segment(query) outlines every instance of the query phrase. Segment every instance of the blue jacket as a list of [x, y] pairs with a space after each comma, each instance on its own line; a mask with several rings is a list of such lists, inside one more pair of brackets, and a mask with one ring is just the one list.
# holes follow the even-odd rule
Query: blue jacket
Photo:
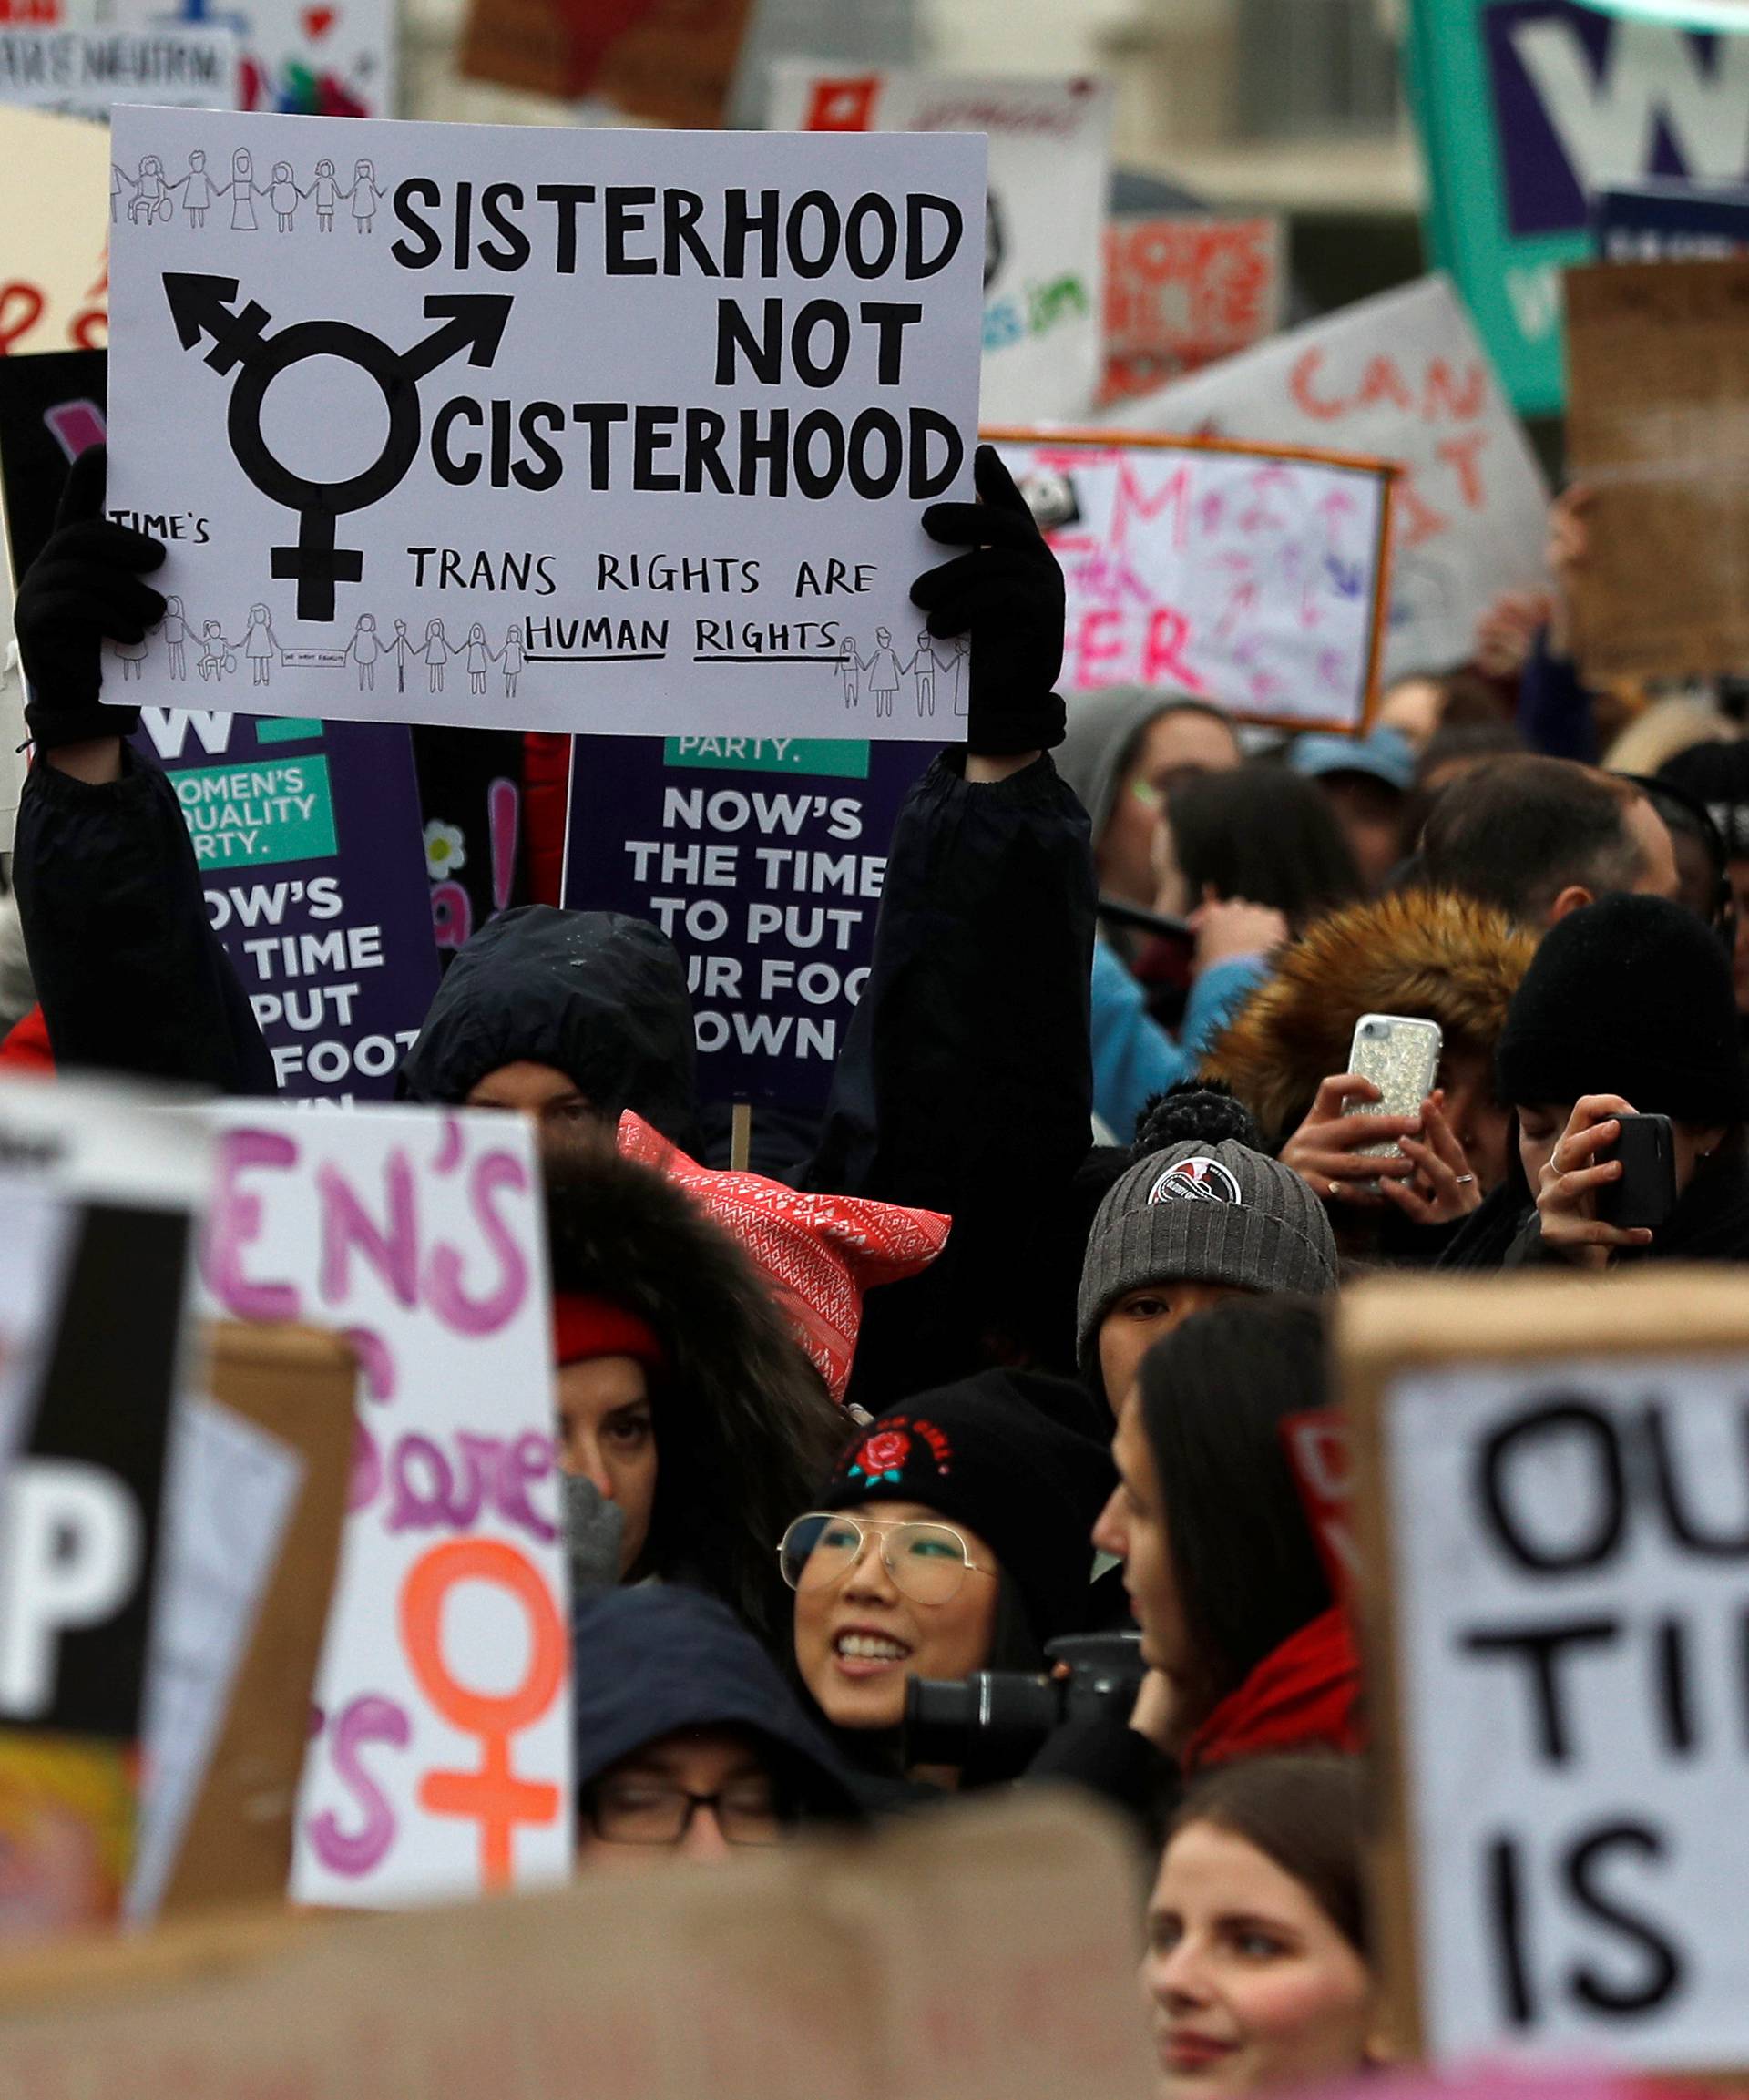
[[1095, 1112], [1119, 1143], [1129, 1144], [1147, 1100], [1193, 1075], [1206, 1049], [1268, 972], [1262, 957], [1234, 958], [1218, 964], [1198, 978], [1191, 994], [1181, 1035], [1176, 1040], [1147, 1014], [1145, 992], [1108, 944], [1100, 940], [1093, 949], [1091, 1022]]

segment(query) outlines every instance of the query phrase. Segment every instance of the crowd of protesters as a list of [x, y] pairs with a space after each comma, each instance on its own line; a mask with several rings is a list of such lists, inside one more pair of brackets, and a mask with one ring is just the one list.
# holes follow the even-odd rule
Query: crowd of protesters
[[[951, 553], [914, 587], [932, 636], [971, 638], [968, 741], [933, 761], [893, 835], [874, 960], [824, 1115], [779, 1176], [711, 1164], [683, 968], [654, 926], [539, 903], [496, 917], [456, 955], [403, 1071], [406, 1096], [537, 1117], [547, 1178], [558, 1428], [574, 1589], [580, 1872], [734, 1857], [813, 1824], [864, 1825], [979, 1786], [1079, 1784], [1119, 1806], [1156, 1867], [1140, 1981], [1166, 2093], [1245, 2091], [1354, 2071], [1378, 2055], [1363, 1881], [1367, 1710], [1355, 1641], [1301, 1498], [1281, 1424], [1327, 1409], [1327, 1308], [1348, 1279], [1385, 1268], [1478, 1272], [1749, 1255], [1744, 1016], [1749, 1015], [1749, 745], [1730, 716], [1689, 697], [1619, 724], [1565, 658], [1560, 586], [1585, 554], [1580, 506], [1559, 509], [1553, 600], [1501, 612], [1471, 666], [1398, 682], [1365, 737], [1262, 737], [1170, 690], [1060, 700], [1064, 589], [1055, 560], [996, 454], [982, 450], [974, 504], [936, 505], [924, 525]], [[104, 640], [133, 641], [161, 616], [156, 542], [102, 517], [103, 455], [76, 463], [56, 536], [24, 579], [15, 611], [35, 743], [13, 873], [37, 1007], [0, 1055], [248, 1093], [272, 1091], [271, 1061], [213, 933], [176, 796], [99, 699]], [[1601, 1216], [1625, 1117], [1668, 1118], [1676, 1200], [1655, 1228]], [[1437, 1069], [1409, 1104], [1350, 1068], [1357, 1026], [1376, 1016], [1437, 1024]], [[934, 1695], [991, 1672], [987, 1699]]]

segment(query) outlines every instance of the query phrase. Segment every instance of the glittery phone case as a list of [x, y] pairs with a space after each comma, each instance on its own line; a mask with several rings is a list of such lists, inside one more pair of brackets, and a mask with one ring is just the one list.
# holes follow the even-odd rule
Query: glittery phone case
[[[1442, 1050], [1442, 1032], [1437, 1023], [1423, 1019], [1373, 1013], [1363, 1015], [1356, 1025], [1348, 1070], [1371, 1081], [1384, 1098], [1374, 1103], [1351, 1102], [1346, 1112], [1413, 1117], [1435, 1086]], [[1399, 1157], [1395, 1140], [1360, 1148], [1360, 1156]]]

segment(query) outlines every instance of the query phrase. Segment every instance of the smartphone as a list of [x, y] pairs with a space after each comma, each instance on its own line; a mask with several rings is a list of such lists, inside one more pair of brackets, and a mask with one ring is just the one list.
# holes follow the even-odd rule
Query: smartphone
[[1621, 1115], [1619, 1139], [1610, 1151], [1596, 1154], [1597, 1163], [1611, 1158], [1621, 1161], [1622, 1172], [1618, 1179], [1596, 1191], [1596, 1215], [1600, 1221], [1622, 1229], [1644, 1227], [1655, 1231], [1666, 1224], [1676, 1204], [1674, 1151], [1671, 1119], [1662, 1114]]
[[[1371, 1012], [1362, 1016], [1355, 1027], [1348, 1070], [1372, 1081], [1383, 1097], [1376, 1103], [1353, 1102], [1349, 1113], [1415, 1117], [1435, 1085], [1443, 1048], [1442, 1029], [1433, 1020]], [[1401, 1157], [1396, 1142], [1389, 1141], [1358, 1149], [1360, 1156]]]

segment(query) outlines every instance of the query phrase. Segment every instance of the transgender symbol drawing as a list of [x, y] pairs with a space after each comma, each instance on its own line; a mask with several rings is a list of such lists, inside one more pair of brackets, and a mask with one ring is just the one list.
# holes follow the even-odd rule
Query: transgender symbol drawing
[[[247, 477], [269, 499], [299, 514], [298, 543], [270, 549], [272, 578], [296, 580], [296, 616], [316, 623], [334, 621], [336, 585], [363, 580], [363, 555], [337, 546], [336, 521], [341, 515], [368, 507], [396, 488], [417, 456], [422, 433], [418, 381], [462, 351], [476, 368], [492, 365], [514, 302], [509, 294], [431, 295], [424, 301], [424, 314], [444, 324], [403, 353], [353, 324], [337, 321], [303, 321], [266, 334], [271, 316], [254, 300], [233, 312], [239, 281], [210, 275], [165, 272], [165, 292], [182, 348], [194, 351], [207, 335], [213, 343], [203, 362], [223, 375], [241, 368], [232, 388], [227, 420], [230, 447]], [[317, 355], [354, 363], [377, 384], [388, 412], [389, 431], [374, 458], [347, 480], [321, 484], [298, 476], [275, 457], [263, 438], [260, 418], [271, 381], [297, 364]]]

